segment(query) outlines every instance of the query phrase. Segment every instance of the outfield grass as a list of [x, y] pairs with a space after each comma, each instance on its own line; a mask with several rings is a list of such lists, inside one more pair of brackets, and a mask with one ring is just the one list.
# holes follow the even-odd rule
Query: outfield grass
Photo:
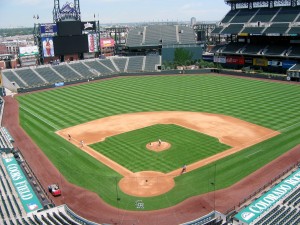
[[136, 198], [125, 194], [120, 191], [117, 184], [122, 177], [114, 171], [84, 153], [54, 133], [57, 130], [108, 116], [126, 113], [153, 111], [190, 111], [223, 114], [234, 117], [269, 128], [280, 131], [282, 134], [218, 161], [216, 167], [216, 189], [228, 187], [284, 153], [293, 147], [300, 143], [300, 102], [300, 86], [266, 81], [208, 75], [200, 76], [155, 76], [120, 78], [42, 92], [19, 96], [21, 125], [34, 140], [66, 178], [73, 183], [96, 192], [108, 203], [117, 207], [131, 210], [135, 209], [134, 201], [142, 199], [145, 204], [145, 210], [159, 209], [173, 205], [189, 197], [213, 190], [210, 183], [213, 178], [214, 170], [214, 165], [209, 165], [176, 178], [176, 187], [166, 194], [151, 198]]
[[[175, 125], [165, 125], [160, 124], [132, 131], [108, 138], [103, 142], [96, 143], [90, 146], [104, 155], [133, 172], [146, 171], [159, 171], [165, 173], [167, 173], [179, 168], [186, 164], [188, 165], [221, 152], [230, 148], [230, 147], [219, 142], [216, 138]], [[157, 141], [159, 138], [171, 144], [171, 148], [165, 151], [159, 152], [149, 151], [145, 145], [151, 141]]]

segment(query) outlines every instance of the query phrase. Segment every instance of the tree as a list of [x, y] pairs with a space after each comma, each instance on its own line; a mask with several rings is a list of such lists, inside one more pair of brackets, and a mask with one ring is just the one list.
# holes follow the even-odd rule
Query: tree
[[174, 63], [180, 65], [186, 65], [187, 62], [191, 62], [192, 61], [193, 53], [183, 48], [176, 48], [174, 54]]

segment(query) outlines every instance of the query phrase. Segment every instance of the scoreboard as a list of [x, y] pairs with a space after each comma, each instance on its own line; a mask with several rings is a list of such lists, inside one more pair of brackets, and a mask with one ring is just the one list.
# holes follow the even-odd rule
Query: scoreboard
[[55, 23], [41, 24], [40, 28], [40, 32], [42, 35], [41, 40], [42, 46], [43, 58], [48, 57], [61, 56], [71, 54], [78, 54], [94, 52], [98, 52], [99, 40], [98, 36], [96, 33], [96, 25], [95, 21], [89, 21], [85, 22], [79, 21], [62, 21]]
[[55, 55], [61, 55], [79, 53], [85, 53], [89, 51], [88, 40], [87, 35], [74, 35], [72, 36], [56, 36], [53, 38], [55, 53]]

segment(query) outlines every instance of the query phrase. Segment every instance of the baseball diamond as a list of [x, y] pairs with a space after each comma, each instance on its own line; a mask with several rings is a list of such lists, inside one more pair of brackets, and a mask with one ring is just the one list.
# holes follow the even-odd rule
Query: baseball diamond
[[[69, 182], [97, 193], [104, 200], [115, 207], [131, 210], [138, 210], [133, 202], [142, 198], [144, 205], [144, 210], [150, 210], [169, 207], [193, 196], [211, 192], [212, 188], [209, 184], [212, 180], [216, 180], [218, 190], [227, 188], [267, 164], [298, 144], [295, 134], [297, 133], [299, 111], [296, 99], [288, 96], [299, 96], [299, 86], [289, 84], [211, 75], [191, 75], [187, 76], [163, 76], [129, 77], [119, 78], [25, 95], [17, 96], [20, 103], [20, 119], [22, 126]], [[139, 194], [139, 190], [147, 195], [141, 187], [147, 188], [151, 184], [150, 179], [145, 178], [136, 193], [129, 193], [118, 185], [124, 183], [123, 177], [136, 179], [132, 171], [126, 168], [126, 163], [133, 161], [133, 157], [124, 157], [134, 148], [129, 139], [134, 139], [143, 133], [143, 127], [162, 123], [174, 124], [216, 137], [222, 142], [233, 147], [244, 146], [238, 150], [242, 150], [231, 155], [227, 154], [225, 158], [207, 155], [203, 160], [213, 158], [202, 167], [197, 165], [197, 161], [192, 162], [187, 165], [187, 173], [179, 176], [182, 164], [177, 164], [177, 169], [169, 170], [169, 174], [175, 182], [162, 193], [148, 194], [153, 197], [144, 198]], [[120, 147], [125, 154], [119, 163], [114, 163], [116, 168], [112, 169], [108, 162], [113, 162], [109, 157], [105, 157], [107, 161], [97, 160], [84, 152], [91, 149], [92, 143], [110, 143], [109, 151], [113, 152]], [[158, 130], [155, 139], [151, 138], [141, 144], [142, 149], [148, 143], [162, 138]], [[271, 138], [254, 145], [246, 145], [262, 137]], [[197, 154], [198, 146], [193, 146], [186, 155]], [[151, 161], [141, 160], [135, 163], [138, 169], [140, 164], [151, 164]], [[126, 140], [114, 138], [127, 133]], [[234, 144], [237, 138], [233, 133], [241, 137], [245, 142], [238, 141]], [[183, 135], [179, 142], [183, 143], [189, 140]], [[85, 145], [81, 148], [78, 144], [80, 140], [84, 140]], [[255, 132], [242, 132], [245, 127]], [[137, 129], [140, 133], [133, 135], [129, 134]], [[244, 125], [234, 125], [233, 121], [238, 121]], [[71, 144], [68, 138], [69, 133], [72, 137]], [[202, 115], [201, 119], [191, 115]], [[100, 123], [96, 125], [87, 126], [92, 123]], [[62, 138], [55, 133], [62, 133]], [[169, 151], [176, 145], [175, 141]], [[97, 153], [93, 149], [91, 154]], [[208, 123], [212, 129], [208, 129]], [[97, 155], [104, 156], [98, 152]]]

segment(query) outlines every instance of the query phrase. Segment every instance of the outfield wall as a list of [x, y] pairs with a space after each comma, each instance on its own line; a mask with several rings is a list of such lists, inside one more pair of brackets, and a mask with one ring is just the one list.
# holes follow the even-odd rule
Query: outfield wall
[[[170, 75], [178, 75], [182, 74], [182, 70], [165, 70], [161, 72], [132, 73], [122, 73], [111, 75], [102, 76], [94, 77], [90, 79], [84, 78], [86, 79], [81, 79], [72, 81], [64, 82], [42, 86], [23, 89], [25, 88], [20, 88], [16, 91], [19, 93], [24, 93], [53, 88], [71, 85], [87, 82], [117, 77], [130, 76], [148, 76], [155, 75], [153, 76], [161, 75], [159, 76]], [[184, 70], [184, 74], [196, 75], [199, 74], [208, 74], [213, 73], [225, 75], [229, 75], [247, 77], [263, 79], [274, 80], [285, 81], [289, 82], [291, 81], [287, 81], [287, 76], [285, 75], [262, 74], [258, 73], [245, 73], [236, 71], [219, 69], [211, 68], [204, 68], [206, 69], [192, 70]]]

